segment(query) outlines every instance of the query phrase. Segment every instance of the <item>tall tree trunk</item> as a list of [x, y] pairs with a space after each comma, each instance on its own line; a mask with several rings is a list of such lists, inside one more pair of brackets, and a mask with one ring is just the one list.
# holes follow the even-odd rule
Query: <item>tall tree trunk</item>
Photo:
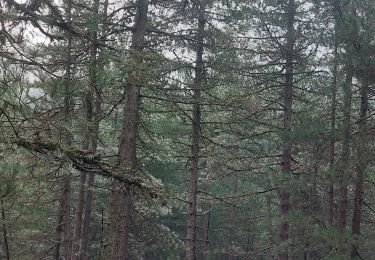
[[339, 179], [339, 199], [338, 218], [337, 228], [342, 231], [346, 228], [347, 220], [347, 213], [348, 193], [349, 171], [350, 147], [351, 117], [352, 83], [353, 75], [352, 52], [354, 51], [351, 45], [347, 43], [347, 51], [345, 68], [346, 76], [345, 83], [343, 87], [344, 96], [343, 99], [343, 126], [342, 137], [343, 141], [342, 145], [341, 162], [340, 172]]
[[54, 247], [54, 252], [53, 254], [54, 260], [60, 260], [60, 251], [62, 235], [64, 220], [64, 197], [62, 196], [63, 192], [63, 185], [60, 194], [59, 206], [58, 219], [58, 224], [56, 228], [56, 243]]
[[[96, 68], [93, 75], [92, 82], [93, 91], [95, 92], [95, 111], [93, 127], [93, 137], [91, 141], [91, 148], [93, 153], [97, 152], [98, 141], [99, 137], [99, 127], [102, 115], [102, 106], [103, 102], [102, 93], [102, 86], [99, 85], [97, 81], [97, 73], [104, 70], [106, 59], [102, 53], [100, 53], [96, 65], [94, 63], [91, 67]], [[89, 259], [87, 257], [87, 252], [91, 244], [92, 235], [90, 231], [91, 220], [92, 204], [94, 192], [94, 174], [89, 174], [87, 186], [86, 204], [83, 225], [82, 243], [80, 255], [80, 259], [83, 260]], [[107, 31], [107, 20], [108, 0], [105, 0], [103, 6], [103, 20], [102, 39], [105, 40], [105, 35]], [[93, 44], [91, 54], [91, 60], [96, 62], [94, 58], [96, 56], [97, 35], [93, 35]], [[94, 12], [98, 13], [99, 1], [95, 0], [95, 5], [97, 5]]]
[[332, 74], [331, 97], [331, 106], [330, 125], [331, 135], [329, 147], [329, 171], [330, 173], [328, 191], [328, 222], [329, 226], [333, 226], [334, 212], [334, 186], [333, 182], [335, 174], [335, 170], [334, 166], [335, 162], [335, 144], [336, 138], [335, 134], [336, 122], [336, 106], [337, 86], [338, 64], [338, 42], [337, 35], [338, 9], [340, 5], [339, 1], [335, 0], [335, 4], [333, 5], [335, 16], [335, 32], [334, 45], [334, 61]]
[[10, 255], [9, 244], [8, 237], [6, 220], [4, 204], [3, 199], [0, 199], [1, 207], [1, 212], [2, 224], [3, 232], [4, 246], [5, 256], [7, 260], [10, 260]]
[[79, 183], [79, 187], [77, 201], [74, 220], [74, 227], [72, 243], [72, 259], [76, 259], [77, 257], [77, 253], [79, 250], [79, 242], [81, 234], [81, 230], [82, 214], [83, 210], [84, 194], [84, 188], [86, 179], [86, 175], [85, 171], [80, 173]]
[[[99, 124], [95, 121], [93, 122], [94, 117], [100, 116], [101, 111], [97, 111], [97, 104], [95, 104], [96, 110], [94, 114], [93, 102], [94, 92], [100, 91], [97, 82], [97, 37], [99, 13], [99, 0], [94, 0], [93, 5], [93, 22], [94, 26], [92, 27], [90, 32], [91, 44], [89, 52], [90, 60], [88, 68], [89, 79], [88, 86], [85, 93], [86, 117], [86, 123], [84, 149], [89, 150], [94, 154], [96, 154], [98, 133]], [[87, 251], [87, 243], [89, 235], [89, 228], [87, 224], [87, 218], [86, 215], [82, 226], [82, 219], [85, 189], [84, 185], [87, 173], [81, 171], [80, 178], [79, 188], [75, 219], [73, 243], [73, 259], [81, 259], [86, 255], [81, 253]], [[86, 207], [85, 216], [89, 211], [91, 219], [91, 204], [93, 193], [92, 189], [94, 178], [93, 174], [89, 174], [87, 198], [89, 203], [86, 203]], [[101, 98], [99, 106], [101, 107]], [[81, 240], [81, 234], [84, 239]]]
[[[268, 233], [269, 247], [272, 248], [273, 248], [274, 242], [274, 232], [273, 223], [272, 218], [273, 220], [272, 211], [272, 199], [273, 195], [272, 192], [268, 192], [270, 193], [266, 195], [267, 197], [267, 218], [268, 224], [267, 222]], [[274, 255], [272, 251], [272, 250], [269, 251], [270, 257], [270, 259], [274, 260]]]
[[[85, 194], [85, 184], [87, 173], [81, 171], [79, 181], [79, 187], [76, 208], [74, 221], [74, 227], [72, 243], [72, 259], [78, 259], [79, 255], [81, 239], [82, 225], [82, 218], [84, 202]], [[93, 73], [89, 72], [89, 85], [86, 90], [85, 95], [86, 118], [84, 134], [84, 138], [83, 150], [90, 150], [90, 141], [93, 137], [92, 136], [92, 119], [93, 115], [92, 100], [92, 84], [91, 86], [92, 80], [92, 74]], [[92, 71], [91, 65], [91, 61], [89, 70]]]
[[[368, 104], [368, 89], [369, 85], [367, 75], [362, 84], [361, 91], [360, 119], [359, 117], [359, 139], [358, 150], [357, 154], [358, 158], [357, 174], [355, 180], [355, 188], [353, 205], [354, 205], [353, 213], [352, 226], [352, 233], [354, 236], [354, 242], [351, 254], [353, 257], [357, 256], [357, 252], [359, 248], [359, 245], [356, 237], [360, 235], [360, 230], [362, 215], [363, 193], [364, 172], [365, 172], [368, 160], [366, 155], [368, 151], [367, 128]], [[365, 69], [367, 70], [367, 65]]]
[[[63, 180], [61, 198], [59, 208], [60, 206], [58, 221], [59, 221], [56, 229], [57, 237], [57, 243], [55, 246], [54, 255], [55, 259], [60, 259], [60, 250], [61, 236], [63, 231], [64, 237], [64, 255], [66, 260], [71, 259], [71, 252], [72, 246], [71, 241], [71, 232], [70, 209], [70, 176], [66, 175], [61, 179]], [[63, 134], [63, 142], [68, 146], [70, 146], [72, 142], [72, 135], [70, 131], [72, 110], [71, 75], [72, 59], [71, 55], [72, 43], [72, 37], [71, 33], [68, 33], [67, 38], [66, 48], [65, 67], [65, 73], [63, 81], [64, 93], [64, 109], [63, 113], [64, 119], [64, 124], [66, 125], [65, 130]], [[66, 15], [66, 20], [69, 25], [71, 23], [72, 1], [68, 0], [67, 2]]]
[[[237, 239], [237, 234], [236, 236], [238, 221], [237, 222], [238, 217], [238, 214], [237, 209], [234, 204], [230, 207], [230, 211], [229, 215], [230, 219], [229, 221], [230, 225], [230, 235], [229, 233], [230, 242], [228, 256], [228, 260], [234, 260], [237, 258], [234, 251], [236, 245]], [[232, 203], [235, 204], [235, 198], [238, 191], [238, 179], [236, 173], [234, 173], [232, 177], [232, 194], [233, 198]]]
[[187, 199], [188, 203], [187, 229], [186, 252], [186, 260], [196, 260], [196, 226], [197, 204], [197, 195], [199, 156], [200, 145], [201, 117], [201, 107], [200, 103], [202, 86], [204, 74], [203, 56], [204, 46], [205, 14], [205, 0], [201, 1], [199, 1], [198, 22], [198, 27], [196, 39], [196, 57], [195, 74], [193, 96], [194, 103], [193, 107], [191, 143], [190, 159], [190, 174]]
[[351, 125], [350, 127], [351, 119], [351, 99], [352, 95], [351, 91], [352, 87], [352, 68], [351, 61], [348, 61], [346, 72], [347, 73], [346, 80], [344, 86], [344, 90], [343, 117], [343, 139], [341, 159], [341, 166], [339, 180], [339, 198], [338, 219], [337, 227], [342, 232], [346, 227], [347, 215], [348, 185], [348, 176], [349, 172], [348, 169], [349, 165], [350, 147], [350, 137]]
[[[289, 0], [287, 8], [287, 27], [285, 53], [285, 67], [286, 71], [285, 75], [284, 92], [283, 99], [284, 105], [283, 128], [284, 129], [283, 146], [281, 163], [282, 171], [284, 177], [289, 178], [291, 173], [292, 161], [291, 153], [292, 151], [292, 141], [290, 140], [290, 136], [292, 116], [294, 69], [293, 60], [294, 62], [294, 49], [295, 41], [294, 28], [296, 6], [294, 0]], [[283, 187], [279, 193], [280, 199], [280, 205], [281, 221], [279, 229], [279, 237], [280, 243], [284, 243], [288, 240], [289, 234], [289, 225], [288, 216], [290, 205], [290, 193], [286, 187]], [[287, 249], [283, 249], [278, 256], [280, 260], [288, 260], [288, 253]]]
[[[132, 44], [129, 57], [131, 66], [127, 83], [124, 110], [123, 123], [120, 137], [119, 154], [121, 161], [120, 163], [123, 168], [135, 174], [138, 168], [137, 161], [137, 151], [136, 146], [138, 137], [139, 117], [139, 108], [140, 88], [142, 84], [142, 80], [140, 68], [143, 61], [142, 54], [145, 44], [145, 29], [147, 20], [148, 4], [148, 0], [137, 0], [137, 9], [132, 37]], [[131, 209], [132, 204], [131, 191], [115, 180], [113, 186], [112, 197], [109, 212], [109, 225], [107, 231], [107, 244], [104, 249], [104, 259], [129, 259], [129, 250], [128, 246], [129, 240]]]
[[[70, 185], [71, 179], [69, 175], [64, 177], [64, 190], [63, 194], [64, 200], [64, 223], [63, 227], [64, 231], [64, 249], [65, 259], [67, 260], [71, 259], [71, 252], [72, 248], [71, 239], [70, 201]], [[71, 73], [72, 59], [71, 55], [72, 41], [72, 36], [70, 32], [68, 35], [67, 51], [66, 64], [66, 73], [64, 86], [65, 90], [64, 97], [65, 118], [65, 122], [69, 127], [71, 124], [72, 103], [71, 92], [72, 88], [71, 83]], [[67, 11], [67, 21], [69, 25], [71, 22], [72, 0], [68, 0]], [[67, 136], [65, 142], [67, 145], [71, 145], [72, 141], [72, 135], [69, 128], [66, 132]]]
[[[342, 137], [343, 141], [342, 145], [341, 160], [340, 170], [338, 178], [339, 180], [339, 197], [338, 214], [337, 227], [339, 231], [343, 234], [345, 230], [347, 223], [348, 201], [349, 168], [350, 166], [349, 160], [350, 158], [350, 145], [351, 137], [350, 139], [351, 125], [351, 110], [352, 88], [353, 68], [352, 61], [350, 52], [346, 58], [346, 79], [343, 88], [344, 95], [343, 100], [343, 128]], [[346, 245], [346, 241], [342, 240], [338, 247], [338, 255], [341, 257], [347, 257], [348, 252], [348, 248]], [[341, 237], [344, 238], [344, 235]]]
[[[201, 204], [202, 212], [200, 219], [200, 224], [199, 237], [200, 247], [198, 260], [205, 260], [206, 258], [207, 242], [207, 237], [208, 229], [207, 227], [208, 215], [210, 211], [209, 204], [209, 202], [203, 200]], [[206, 175], [203, 180], [202, 190], [207, 193], [209, 190], [209, 166], [207, 166]]]
[[[81, 240], [82, 222], [82, 216], [84, 203], [85, 191], [85, 185], [87, 174], [86, 172], [81, 172], [79, 179], [79, 187], [76, 207], [74, 221], [74, 226], [72, 242], [72, 259], [78, 259], [80, 247]], [[84, 150], [89, 150], [89, 140], [88, 136], [90, 136], [89, 129], [89, 124], [91, 124], [92, 111], [88, 108], [89, 104], [88, 105], [86, 101], [86, 124], [85, 135], [85, 139], [83, 147]]]
[[[314, 163], [313, 170], [313, 177], [312, 182], [313, 180], [312, 190], [310, 191], [309, 198], [309, 207], [312, 212], [311, 213], [313, 214], [317, 212], [320, 207], [319, 193], [318, 188], [318, 180], [320, 167], [322, 159], [322, 145], [318, 141], [315, 145], [314, 153], [313, 158]], [[319, 222], [320, 221], [316, 220], [317, 221]]]
[[71, 234], [70, 205], [70, 176], [68, 175], [64, 177], [64, 182], [63, 180], [64, 186], [63, 196], [64, 200], [64, 247], [65, 259], [71, 259], [71, 253], [72, 247], [71, 238]]

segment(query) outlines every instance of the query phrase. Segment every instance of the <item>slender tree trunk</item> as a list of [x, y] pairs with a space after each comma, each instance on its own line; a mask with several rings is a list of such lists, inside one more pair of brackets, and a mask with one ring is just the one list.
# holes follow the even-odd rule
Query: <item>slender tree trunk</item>
[[[338, 230], [342, 231], [346, 228], [347, 220], [348, 187], [349, 179], [349, 170], [350, 162], [349, 164], [350, 154], [350, 145], [351, 137], [350, 139], [351, 125], [351, 111], [352, 89], [353, 72], [354, 68], [353, 63], [353, 58], [355, 54], [356, 56], [357, 46], [350, 40], [346, 41], [346, 59], [345, 66], [346, 78], [343, 91], [344, 92], [343, 103], [343, 133], [342, 140], [343, 138], [341, 161], [342, 161], [341, 166], [339, 180], [340, 193], [339, 196], [338, 223]], [[356, 1], [350, 2], [351, 6], [351, 16], [356, 18]], [[353, 39], [357, 36], [355, 31], [350, 28], [346, 36], [347, 39]], [[343, 246], [339, 248], [339, 251], [344, 250], [346, 251]], [[342, 28], [345, 30], [346, 28]]]
[[[274, 232], [273, 223], [272, 218], [273, 220], [272, 213], [272, 192], [269, 192], [268, 196], [267, 194], [267, 217], [268, 225], [267, 223], [268, 229], [268, 233], [269, 247], [272, 248], [274, 244]], [[272, 251], [272, 250], [269, 251], [270, 255], [270, 259], [274, 260], [274, 255]]]
[[[57, 243], [55, 246], [54, 255], [55, 259], [60, 259], [60, 250], [61, 236], [63, 232], [64, 238], [64, 255], [66, 260], [71, 259], [72, 244], [71, 243], [71, 232], [70, 209], [70, 176], [66, 174], [63, 178], [61, 198], [59, 208], [60, 206], [58, 221], [58, 225], [56, 229], [57, 237]], [[72, 135], [70, 131], [71, 121], [72, 106], [71, 89], [71, 73], [72, 59], [71, 55], [72, 43], [72, 37], [71, 33], [68, 33], [67, 38], [66, 52], [65, 63], [65, 73], [63, 81], [64, 93], [64, 122], [67, 127], [66, 128], [63, 134], [63, 142], [68, 146], [70, 146], [72, 142]], [[71, 23], [72, 1], [68, 0], [67, 4], [66, 15], [66, 20], [69, 25]]]
[[[229, 236], [230, 240], [230, 245], [228, 255], [228, 260], [234, 260], [237, 258], [235, 254], [234, 250], [237, 240], [237, 234], [236, 236], [238, 221], [237, 222], [238, 217], [238, 214], [237, 209], [234, 205], [230, 207], [230, 215], [229, 213], [230, 218], [229, 223], [230, 221], [230, 232]], [[238, 179], [236, 174], [234, 173], [232, 177], [232, 195], [235, 197], [238, 191]], [[235, 204], [235, 199], [233, 199], [231, 203]]]
[[[350, 145], [351, 137], [350, 139], [351, 125], [351, 110], [352, 88], [353, 69], [352, 62], [351, 58], [349, 53], [347, 58], [346, 65], [346, 78], [345, 83], [343, 87], [344, 94], [343, 101], [343, 130], [342, 137], [343, 141], [342, 145], [341, 162], [339, 176], [338, 175], [339, 183], [339, 196], [338, 215], [337, 226], [338, 230], [342, 233], [342, 239], [346, 238], [343, 234], [345, 230], [347, 225], [348, 203], [348, 195], [349, 173], [350, 162], [349, 164], [350, 154]], [[348, 247], [345, 240], [342, 240], [338, 247], [338, 254], [340, 257], [347, 258], [348, 251]]]
[[343, 139], [341, 159], [341, 166], [339, 180], [339, 198], [338, 221], [338, 228], [341, 232], [346, 228], [347, 218], [348, 183], [349, 173], [348, 169], [349, 167], [350, 146], [351, 116], [351, 110], [352, 88], [353, 68], [351, 58], [347, 56], [346, 73], [346, 80], [344, 86], [343, 111], [343, 134], [342, 139]]
[[335, 174], [335, 170], [334, 166], [335, 162], [335, 143], [336, 139], [335, 135], [336, 121], [336, 107], [337, 85], [338, 63], [338, 50], [337, 29], [337, 25], [335, 25], [335, 29], [334, 52], [334, 62], [332, 75], [333, 79], [331, 90], [331, 106], [330, 125], [331, 135], [329, 147], [329, 171], [330, 173], [328, 191], [328, 222], [329, 226], [333, 226], [334, 212], [334, 187], [333, 182]]
[[85, 211], [82, 228], [82, 233], [80, 255], [80, 259], [83, 260], [89, 259], [87, 257], [88, 250], [90, 245], [90, 239], [91, 231], [90, 233], [91, 217], [92, 208], [93, 194], [94, 176], [93, 174], [89, 174], [89, 176], [87, 184], [87, 189], [86, 200]]
[[320, 206], [319, 194], [318, 187], [318, 180], [320, 167], [322, 159], [322, 146], [319, 142], [315, 144], [314, 159], [313, 157], [314, 162], [313, 171], [313, 185], [312, 190], [310, 194], [310, 201], [309, 206], [312, 214], [313, 214], [319, 210]]
[[80, 173], [79, 184], [79, 188], [78, 193], [77, 202], [74, 221], [74, 227], [72, 245], [72, 259], [76, 259], [77, 257], [77, 253], [79, 250], [80, 239], [81, 233], [81, 227], [84, 197], [84, 193], [85, 187], [84, 189], [86, 179], [86, 175], [85, 171]]
[[195, 75], [193, 97], [194, 103], [193, 107], [191, 143], [190, 168], [190, 176], [188, 190], [188, 195], [187, 199], [188, 203], [187, 229], [186, 252], [186, 260], [196, 260], [196, 225], [197, 203], [198, 168], [199, 162], [201, 115], [201, 107], [200, 103], [201, 95], [201, 91], [203, 80], [204, 68], [203, 61], [205, 18], [205, 0], [199, 1], [198, 27], [196, 39], [196, 58]]
[[347, 74], [346, 79], [344, 86], [344, 100], [343, 109], [344, 113], [343, 126], [343, 139], [341, 160], [342, 162], [340, 174], [339, 179], [339, 198], [338, 221], [338, 229], [341, 231], [346, 228], [347, 208], [347, 201], [348, 193], [347, 195], [348, 181], [348, 169], [349, 165], [350, 145], [350, 133], [351, 129], [350, 125], [351, 117], [351, 100], [352, 70], [352, 66], [348, 64]]
[[[77, 202], [75, 216], [74, 230], [73, 234], [72, 247], [72, 259], [78, 259], [79, 255], [81, 240], [80, 242], [81, 237], [82, 227], [82, 218], [84, 202], [85, 194], [85, 185], [87, 174], [86, 172], [81, 172], [79, 180], [79, 186]], [[91, 88], [94, 87], [90, 84], [94, 83], [92, 81], [91, 63], [90, 61], [89, 76], [89, 85], [86, 90], [85, 95], [86, 119], [86, 124], [84, 132], [84, 139], [83, 150], [90, 150], [90, 141], [93, 137], [92, 136], [92, 120], [93, 114], [92, 101], [92, 97], [93, 97]]]
[[[137, 161], [137, 151], [136, 146], [138, 137], [139, 117], [139, 108], [140, 88], [142, 84], [142, 80], [140, 68], [143, 61], [142, 54], [145, 44], [145, 29], [147, 20], [148, 4], [148, 0], [137, 0], [137, 10], [135, 18], [135, 23], [132, 38], [132, 46], [130, 52], [130, 61], [131, 67], [127, 84], [124, 108], [124, 112], [122, 129], [120, 137], [119, 154], [121, 161], [120, 163], [123, 168], [135, 174], [138, 168]], [[128, 187], [125, 187], [116, 180], [113, 185], [112, 199], [110, 204], [109, 215], [109, 224], [107, 232], [108, 240], [104, 252], [105, 259], [129, 259], [129, 250], [128, 245], [129, 241], [130, 223], [132, 200], [132, 194]]]
[[367, 155], [368, 149], [367, 130], [368, 103], [368, 88], [369, 84], [366, 76], [366, 78], [362, 84], [361, 91], [360, 120], [359, 118], [359, 142], [357, 155], [358, 159], [357, 175], [355, 181], [355, 188], [353, 205], [354, 205], [353, 213], [352, 226], [352, 233], [355, 238], [351, 254], [353, 257], [357, 256], [357, 252], [359, 248], [359, 245], [356, 239], [360, 234], [360, 230], [362, 215], [363, 195], [363, 191], [364, 173], [366, 169], [367, 163]]
[[4, 246], [5, 256], [7, 260], [10, 260], [10, 254], [8, 238], [7, 229], [6, 219], [5, 212], [4, 204], [3, 199], [0, 200], [1, 206], [1, 210], [2, 224], [3, 232]]
[[[93, 127], [93, 137], [91, 141], [91, 148], [93, 153], [97, 152], [98, 141], [99, 137], [99, 127], [101, 119], [102, 113], [102, 106], [103, 102], [102, 93], [102, 87], [98, 84], [97, 79], [97, 73], [104, 70], [106, 60], [100, 52], [96, 66], [96, 60], [95, 61], [97, 42], [97, 35], [93, 35], [93, 43], [92, 50], [90, 54], [92, 62], [95, 62], [91, 67], [96, 68], [94, 72], [91, 85], [93, 90], [95, 93], [95, 111]], [[82, 244], [81, 248], [80, 259], [83, 260], [89, 259], [87, 257], [87, 252], [91, 244], [92, 235], [90, 231], [91, 220], [92, 204], [94, 192], [94, 174], [89, 174], [87, 186], [86, 207], [83, 224]], [[105, 39], [105, 35], [107, 31], [107, 18], [108, 0], [105, 0], [103, 6], [103, 24], [102, 39]], [[95, 7], [94, 11], [98, 14], [99, 0], [94, 0]], [[97, 32], [97, 26], [96, 29]]]
[[[284, 99], [284, 110], [283, 123], [284, 135], [281, 165], [283, 174], [285, 178], [289, 178], [291, 173], [292, 161], [291, 153], [292, 151], [292, 143], [290, 139], [291, 124], [292, 118], [293, 91], [294, 71], [294, 67], [293, 63], [294, 59], [294, 50], [295, 40], [294, 31], [295, 9], [296, 9], [294, 0], [289, 0], [287, 10], [287, 30], [285, 52], [285, 56], [286, 62], [285, 67], [286, 71], [285, 75], [284, 92], [283, 101]], [[290, 192], [285, 187], [279, 192], [280, 200], [280, 205], [281, 221], [279, 229], [279, 237], [280, 243], [286, 243], [289, 237], [289, 226], [288, 215], [290, 207]], [[283, 249], [278, 256], [280, 260], [288, 260], [288, 253], [287, 249]]]
[[[54, 247], [54, 260], [60, 260], [60, 255], [61, 237], [63, 229], [64, 215], [64, 199], [62, 195], [61, 196], [59, 202], [59, 203], [58, 224], [56, 228], [56, 243]], [[63, 187], [62, 189], [60, 194], [63, 194]]]
[[[70, 176], [68, 175], [64, 177], [64, 191], [63, 195], [64, 199], [64, 223], [63, 227], [64, 233], [64, 249], [65, 259], [67, 260], [71, 259], [72, 244], [71, 237], [70, 201]], [[72, 41], [72, 36], [69, 32], [68, 37], [67, 49], [66, 66], [66, 73], [64, 86], [65, 90], [64, 99], [65, 117], [65, 121], [68, 126], [72, 125], [71, 124], [71, 113], [72, 107], [71, 88], [72, 90], [71, 81], [71, 73], [72, 59], [71, 55]], [[71, 21], [72, 1], [68, 0], [67, 13], [67, 21], [70, 25]], [[65, 132], [67, 135], [65, 142], [67, 145], [71, 145], [72, 141], [72, 135], [69, 130]]]
[[[208, 232], [207, 228], [208, 214], [210, 210], [209, 207], [209, 203], [206, 201], [202, 201], [201, 205], [202, 211], [202, 213], [200, 219], [200, 224], [199, 237], [200, 247], [198, 260], [204, 260], [206, 259], [207, 241], [207, 232]], [[206, 175], [203, 181], [203, 183], [202, 188], [204, 192], [208, 192], [209, 190], [209, 167], [207, 167]]]
[[64, 177], [64, 190], [63, 194], [64, 200], [64, 243], [65, 259], [71, 259], [72, 244], [71, 243], [71, 222], [70, 218], [71, 214], [70, 209], [70, 176], [68, 175]]
[[[97, 83], [97, 35], [99, 14], [98, 16], [99, 8], [99, 0], [94, 0], [93, 5], [93, 26], [90, 33], [91, 43], [89, 54], [90, 58], [90, 61], [88, 69], [89, 73], [89, 81], [87, 89], [85, 93], [86, 115], [86, 124], [84, 148], [85, 150], [89, 150], [94, 154], [96, 153], [98, 133], [99, 124], [96, 123], [96, 119], [93, 123], [94, 116], [100, 115], [100, 111], [96, 110], [93, 114], [93, 102], [94, 92], [98, 91], [99, 87]], [[89, 174], [88, 187], [86, 205], [85, 218], [82, 225], [82, 219], [85, 189], [84, 185], [87, 173], [81, 171], [79, 189], [79, 193], [76, 210], [73, 243], [73, 259], [83, 259], [86, 251], [89, 234], [89, 225], [87, 225], [87, 215], [89, 211], [89, 220], [91, 217], [91, 212], [93, 191], [92, 190], [94, 179], [93, 174]], [[81, 240], [81, 233], [83, 239]]]

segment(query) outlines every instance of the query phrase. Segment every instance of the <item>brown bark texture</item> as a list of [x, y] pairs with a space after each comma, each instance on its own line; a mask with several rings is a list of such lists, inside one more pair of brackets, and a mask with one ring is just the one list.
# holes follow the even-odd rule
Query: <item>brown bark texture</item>
[[7, 260], [10, 260], [10, 251], [9, 246], [8, 231], [7, 222], [5, 212], [4, 203], [2, 198], [0, 199], [1, 207], [1, 216], [3, 232], [4, 245], [5, 256]]
[[[100, 89], [97, 82], [97, 36], [99, 13], [99, 0], [93, 0], [93, 20], [94, 25], [91, 30], [90, 34], [91, 44], [89, 52], [90, 61], [88, 68], [89, 79], [88, 86], [85, 93], [86, 119], [85, 140], [83, 150], [90, 150], [94, 155], [96, 152], [98, 135], [98, 129], [94, 129], [100, 125], [94, 121], [95, 117], [100, 111], [94, 111], [93, 103], [94, 93]], [[92, 204], [94, 175], [89, 173], [89, 177], [86, 200], [85, 215], [84, 221], [82, 218], [83, 216], [83, 209], [85, 198], [85, 184], [87, 173], [85, 172], [81, 172], [80, 177], [74, 227], [73, 242], [72, 255], [72, 259], [84, 259], [86, 256], [89, 234], [89, 229], [91, 217], [91, 210]]]
[[200, 103], [204, 69], [203, 61], [205, 18], [205, 4], [204, 0], [199, 2], [198, 21], [198, 28], [196, 38], [196, 57], [195, 74], [194, 85], [193, 100], [194, 100], [192, 120], [191, 146], [190, 155], [190, 167], [189, 169], [190, 175], [188, 187], [188, 194], [187, 198], [188, 204], [186, 248], [186, 260], [192, 260], [196, 259], [196, 227], [197, 205], [197, 197], [198, 175], [199, 160], [201, 121], [201, 107]]
[[362, 209], [364, 198], [364, 191], [363, 187], [364, 181], [364, 176], [367, 164], [368, 141], [367, 134], [367, 128], [368, 106], [368, 90], [369, 84], [367, 79], [365, 78], [362, 84], [361, 89], [361, 103], [360, 107], [359, 130], [359, 141], [357, 155], [358, 159], [357, 160], [358, 163], [355, 181], [355, 186], [353, 206], [354, 206], [353, 212], [352, 225], [352, 233], [354, 236], [354, 242], [351, 254], [353, 257], [357, 256], [359, 248], [359, 244], [357, 240], [361, 232], [360, 231], [362, 216]]
[[[289, 178], [292, 170], [292, 142], [290, 139], [290, 132], [292, 128], [292, 112], [293, 98], [294, 64], [293, 65], [294, 57], [294, 49], [295, 41], [294, 28], [296, 7], [294, 0], [289, 0], [287, 6], [287, 24], [286, 43], [284, 53], [285, 51], [285, 76], [283, 100], [284, 111], [283, 122], [284, 136], [281, 163], [281, 169], [285, 178]], [[286, 243], [289, 237], [289, 224], [288, 217], [290, 206], [290, 191], [285, 187], [279, 191], [280, 203], [280, 212], [281, 220], [279, 228], [279, 237], [280, 243]], [[278, 256], [280, 260], [288, 260], [288, 250], [287, 249], [282, 249]]]
[[333, 226], [334, 212], [334, 184], [333, 180], [335, 175], [335, 167], [334, 169], [335, 161], [335, 143], [336, 113], [337, 86], [338, 64], [338, 44], [337, 33], [338, 27], [337, 29], [338, 17], [338, 9], [339, 1], [335, 0], [333, 6], [335, 21], [334, 51], [334, 61], [332, 74], [331, 97], [331, 110], [330, 121], [331, 139], [329, 145], [329, 168], [330, 174], [328, 190], [328, 222], [329, 226]]
[[[61, 198], [59, 208], [60, 206], [58, 221], [56, 232], [57, 232], [57, 243], [55, 246], [55, 258], [58, 259], [60, 258], [59, 253], [61, 240], [61, 236], [63, 235], [64, 251], [64, 256], [66, 260], [71, 259], [71, 251], [72, 247], [71, 240], [71, 232], [70, 209], [70, 177], [67, 175], [63, 177]], [[73, 109], [72, 104], [71, 90], [72, 88], [71, 84], [72, 84], [71, 76], [72, 57], [71, 53], [72, 45], [72, 37], [71, 33], [68, 33], [67, 38], [66, 48], [65, 67], [65, 73], [63, 81], [64, 91], [64, 103], [63, 112], [65, 128], [64, 126], [63, 141], [65, 145], [70, 146], [72, 142], [72, 134], [70, 133], [71, 119], [71, 114]], [[72, 0], [67, 1], [66, 16], [67, 23], [71, 23], [72, 4]]]
[[[145, 44], [145, 33], [147, 20], [148, 4], [148, 0], [138, 0], [136, 6], [137, 10], [134, 22], [134, 29], [132, 35], [132, 45], [130, 51], [130, 68], [128, 80], [126, 87], [123, 122], [120, 137], [119, 154], [120, 158], [120, 164], [135, 175], [138, 169], [137, 160], [137, 152], [136, 148], [138, 136], [139, 118], [139, 107], [140, 89], [143, 82], [141, 65], [143, 61], [142, 55]], [[119, 182], [115, 181], [113, 185], [112, 197], [109, 210], [109, 224], [107, 230], [107, 243], [104, 249], [104, 259], [130, 259], [129, 250], [129, 244], [130, 222], [132, 202], [132, 192]]]
[[[201, 205], [201, 210], [202, 210], [200, 218], [200, 228], [198, 233], [199, 237], [199, 245], [200, 243], [198, 259], [201, 260], [205, 260], [206, 258], [206, 254], [208, 239], [207, 240], [208, 234], [208, 225], [207, 225], [210, 208], [209, 202], [205, 201], [207, 200], [202, 200]], [[209, 167], [207, 167], [206, 170], [206, 174], [202, 182], [202, 191], [208, 193], [209, 191]]]

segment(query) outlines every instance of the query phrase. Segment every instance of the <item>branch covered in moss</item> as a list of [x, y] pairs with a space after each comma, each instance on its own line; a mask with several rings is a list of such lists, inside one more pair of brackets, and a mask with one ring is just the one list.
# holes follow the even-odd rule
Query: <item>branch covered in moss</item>
[[147, 194], [153, 198], [161, 198], [164, 192], [160, 188], [155, 185], [149, 184], [145, 179], [136, 176], [128, 169], [122, 166], [111, 164], [101, 159], [100, 155], [94, 154], [88, 151], [78, 149], [48, 140], [43, 140], [37, 139], [30, 141], [19, 139], [14, 143], [27, 149], [44, 155], [54, 155], [55, 160], [68, 160], [72, 162], [72, 166], [77, 170], [102, 176], [114, 179], [124, 184], [130, 188], [137, 188], [144, 193]]

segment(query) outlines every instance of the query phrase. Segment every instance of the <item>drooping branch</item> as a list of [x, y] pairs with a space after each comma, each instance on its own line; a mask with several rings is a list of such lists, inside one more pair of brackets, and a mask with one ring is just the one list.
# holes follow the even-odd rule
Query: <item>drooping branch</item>
[[44, 155], [54, 155], [53, 158], [57, 161], [67, 160], [71, 162], [73, 167], [78, 170], [118, 180], [129, 188], [136, 188], [144, 194], [148, 195], [152, 198], [161, 198], [164, 193], [161, 188], [148, 182], [145, 178], [137, 177], [128, 169], [110, 163], [103, 160], [100, 155], [90, 153], [89, 151], [82, 150], [71, 147], [67, 147], [57, 142], [54, 142], [50, 140], [43, 140], [37, 139], [29, 141], [21, 139], [17, 139], [14, 143], [31, 151]]
[[49, 37], [53, 39], [61, 39], [60, 37], [45, 33], [45, 32], [39, 24], [39, 22], [43, 22], [49, 25], [57, 27], [64, 31], [67, 31], [76, 36], [81, 36], [81, 34], [76, 31], [72, 26], [63, 19], [60, 13], [56, 7], [52, 5], [49, 1], [43, 1], [48, 7], [52, 15], [39, 15], [36, 11], [40, 6], [39, 4], [34, 7], [25, 4], [21, 4], [16, 1], [12, 0], [5, 0], [6, 3], [22, 14], [22, 15], [15, 18], [19, 20], [29, 21], [44, 34]]

